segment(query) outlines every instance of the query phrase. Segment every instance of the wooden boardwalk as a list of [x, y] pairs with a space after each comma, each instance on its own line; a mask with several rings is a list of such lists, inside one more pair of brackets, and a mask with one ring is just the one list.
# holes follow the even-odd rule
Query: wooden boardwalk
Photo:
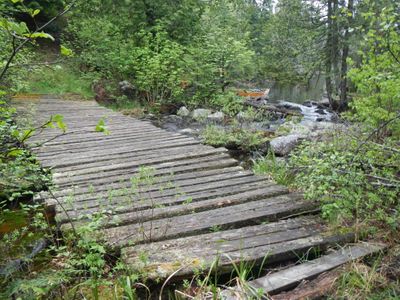
[[[232, 262], [245, 261], [273, 263], [302, 256], [313, 248], [323, 249], [328, 246], [351, 240], [352, 234], [336, 234], [328, 230], [317, 216], [311, 213], [317, 208], [314, 203], [303, 200], [301, 194], [291, 193], [285, 188], [241, 168], [236, 160], [230, 157], [226, 149], [207, 146], [191, 137], [169, 132], [156, 127], [149, 122], [132, 118], [99, 106], [94, 102], [71, 101], [41, 98], [37, 100], [16, 100], [15, 104], [21, 113], [30, 112], [36, 124], [44, 123], [51, 115], [62, 114], [68, 127], [66, 134], [60, 136], [60, 130], [47, 129], [34, 136], [29, 142], [43, 166], [51, 168], [55, 184], [52, 196], [47, 191], [40, 194], [41, 199], [55, 208], [57, 220], [63, 229], [69, 229], [71, 220], [77, 227], [87, 221], [90, 216], [100, 212], [104, 216], [96, 233], [111, 247], [121, 250], [122, 258], [133, 267], [145, 269], [150, 277], [165, 278], [175, 272], [175, 276], [188, 276], [196, 270], [210, 268], [217, 257], [221, 272], [231, 270]], [[109, 134], [99, 133], [94, 130], [100, 118], [104, 118]], [[35, 146], [46, 141], [40, 148]], [[139, 173], [142, 179], [137, 180]]]

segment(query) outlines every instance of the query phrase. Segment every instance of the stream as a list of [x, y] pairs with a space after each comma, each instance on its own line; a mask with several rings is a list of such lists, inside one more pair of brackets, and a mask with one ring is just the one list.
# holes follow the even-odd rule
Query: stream
[[[274, 138], [279, 138], [284, 141], [284, 136], [289, 136], [295, 134], [299, 136], [299, 140], [307, 138], [312, 134], [327, 129], [337, 119], [335, 114], [329, 110], [327, 102], [321, 99], [318, 101], [307, 100], [301, 104], [296, 102], [308, 95], [305, 90], [295, 101], [281, 100], [276, 99], [272, 100], [260, 98], [245, 99], [245, 102], [257, 103], [253, 108], [255, 115], [251, 116], [247, 116], [243, 111], [234, 116], [227, 116], [219, 111], [213, 111], [201, 108], [190, 111], [185, 107], [178, 110], [176, 114], [167, 114], [157, 118], [151, 115], [150, 118], [153, 124], [168, 131], [181, 133], [195, 138], [204, 141], [202, 134], [205, 129], [211, 126], [220, 130], [230, 131], [235, 130], [242, 130], [254, 132], [258, 132], [264, 136], [271, 136], [271, 143]], [[242, 166], [246, 168], [250, 168], [254, 160], [261, 157], [269, 151], [264, 147], [248, 152], [227, 147], [230, 151], [231, 155], [240, 161]], [[263, 109], [264, 106], [275, 107], [280, 110], [293, 112], [293, 116], [277, 112], [270, 112], [266, 113]], [[196, 116], [199, 112], [206, 111], [204, 117], [199, 120]], [[273, 92], [274, 97], [278, 97], [278, 92]], [[279, 156], [287, 156], [278, 152], [275, 153]], [[312, 93], [318, 93], [313, 90]]]

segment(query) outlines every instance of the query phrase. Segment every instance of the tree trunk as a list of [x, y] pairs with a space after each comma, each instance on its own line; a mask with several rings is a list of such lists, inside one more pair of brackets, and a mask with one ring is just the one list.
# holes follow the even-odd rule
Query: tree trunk
[[339, 57], [340, 59], [340, 33], [338, 21], [339, 5], [339, 0], [327, 0], [327, 30], [325, 50], [325, 68], [326, 76], [325, 74], [326, 88], [328, 97], [331, 109], [335, 110], [338, 108], [337, 95], [339, 94], [340, 82]]
[[332, 23], [333, 9], [332, 0], [328, 0], [327, 5], [328, 3], [327, 26], [327, 34], [325, 48], [325, 76], [327, 96], [328, 97], [331, 108], [333, 108], [333, 104], [334, 104], [332, 96], [333, 89], [332, 86], [332, 79], [331, 75], [332, 71], [332, 55], [331, 57], [332, 49], [332, 33], [333, 35], [332, 27]]
[[352, 13], [353, 13], [354, 0], [348, 0], [347, 12], [348, 14], [347, 21], [345, 26], [344, 43], [342, 54], [341, 63], [341, 67], [340, 96], [339, 111], [346, 109], [347, 105], [347, 91], [348, 87], [347, 80], [347, 73], [348, 69], [347, 60], [349, 53], [349, 44], [350, 32], [349, 27], [351, 26], [353, 19]]
[[333, 8], [332, 12], [333, 16], [332, 21], [332, 46], [331, 50], [332, 60], [334, 91], [334, 95], [338, 95], [339, 88], [340, 74], [339, 66], [340, 50], [340, 44], [338, 19], [339, 15], [339, 5], [338, 0], [333, 0]]

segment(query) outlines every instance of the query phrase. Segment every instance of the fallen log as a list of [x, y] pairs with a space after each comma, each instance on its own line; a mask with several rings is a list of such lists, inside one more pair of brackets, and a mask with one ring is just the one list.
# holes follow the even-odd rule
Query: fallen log
[[269, 105], [265, 104], [265, 101], [247, 101], [246, 100], [245, 105], [256, 108], [256, 109], [261, 110], [268, 111], [285, 115], [299, 116], [301, 117], [303, 116], [300, 112], [295, 110], [291, 110], [284, 108], [278, 107], [273, 105]]

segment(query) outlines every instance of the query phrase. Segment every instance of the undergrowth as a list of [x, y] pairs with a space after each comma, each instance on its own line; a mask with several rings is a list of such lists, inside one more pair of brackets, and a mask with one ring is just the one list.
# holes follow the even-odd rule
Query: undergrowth
[[87, 74], [76, 71], [78, 69], [71, 63], [59, 63], [57, 64], [51, 64], [34, 68], [26, 77], [24, 84], [19, 91], [21, 93], [28, 93], [51, 94], [60, 95], [73, 94], [79, 96], [84, 99], [88, 99], [93, 98], [94, 94], [91, 87], [93, 79], [87, 76]]
[[202, 137], [205, 143], [217, 147], [223, 146], [229, 149], [239, 149], [243, 151], [247, 152], [258, 149], [267, 142], [269, 138], [265, 136], [263, 132], [259, 131], [246, 130], [241, 128], [223, 129], [212, 125], [208, 125], [202, 133]]
[[288, 185], [295, 189], [303, 190], [307, 199], [318, 200], [321, 204], [323, 216], [335, 222], [350, 222], [370, 229], [386, 227], [394, 234], [400, 227], [400, 204], [399, 200], [400, 186], [399, 176], [400, 164], [400, 153], [399, 148], [395, 141], [387, 138], [382, 144], [372, 140], [365, 140], [370, 132], [352, 128], [353, 132], [334, 134], [319, 142], [305, 142], [295, 151], [291, 154], [287, 161], [277, 160], [272, 156], [260, 160], [255, 163], [254, 170], [259, 173], [267, 173], [279, 183]]

